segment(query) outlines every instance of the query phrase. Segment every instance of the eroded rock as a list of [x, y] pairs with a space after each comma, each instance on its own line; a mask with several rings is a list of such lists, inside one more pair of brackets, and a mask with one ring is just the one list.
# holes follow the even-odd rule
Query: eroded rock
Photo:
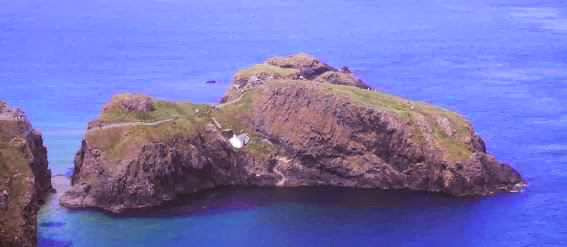
[[[283, 79], [298, 80], [313, 80], [319, 76], [327, 72], [332, 72], [343, 73], [337, 71], [337, 69], [323, 62], [319, 59], [308, 53], [299, 53], [290, 55], [268, 58], [264, 63], [253, 65], [247, 68], [237, 71], [234, 76], [229, 89], [221, 100], [222, 104], [236, 99], [245, 92], [250, 89], [263, 84], [266, 81]], [[319, 82], [334, 83], [333, 81], [329, 81], [319, 80]], [[357, 86], [354, 82], [352, 85]]]
[[328, 71], [316, 77], [315, 80], [316, 81], [323, 83], [329, 83], [333, 84], [340, 85], [352, 86], [364, 89], [368, 89], [372, 87], [367, 85], [361, 80], [357, 78], [351, 73], [340, 72], [334, 71]]

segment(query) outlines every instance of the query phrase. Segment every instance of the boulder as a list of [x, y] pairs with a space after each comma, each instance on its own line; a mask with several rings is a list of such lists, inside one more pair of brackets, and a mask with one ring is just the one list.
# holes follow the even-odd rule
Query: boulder
[[147, 113], [152, 111], [155, 109], [154, 102], [153, 98], [145, 95], [137, 94], [122, 94], [113, 97], [111, 101], [106, 104], [103, 108], [103, 111], [108, 111], [121, 110], [127, 112], [132, 112]]

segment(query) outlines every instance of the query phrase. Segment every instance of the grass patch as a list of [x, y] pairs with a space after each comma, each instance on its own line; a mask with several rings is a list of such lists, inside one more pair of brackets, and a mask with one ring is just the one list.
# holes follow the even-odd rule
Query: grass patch
[[299, 74], [299, 70], [291, 68], [281, 68], [281, 67], [269, 64], [256, 64], [247, 68], [237, 71], [234, 76], [234, 80], [248, 79], [253, 76], [264, 76], [273, 75], [274, 79], [291, 79]]
[[136, 155], [139, 148], [145, 144], [162, 142], [175, 137], [184, 138], [188, 138], [195, 134], [197, 130], [205, 125], [209, 118], [204, 118], [180, 119], [169, 122], [162, 123], [154, 126], [132, 126], [111, 128], [91, 131], [87, 134], [86, 138], [89, 145], [94, 146], [106, 151], [106, 158], [111, 161], [115, 161], [126, 160]]
[[205, 104], [194, 104], [190, 102], [171, 102], [159, 100], [156, 100], [154, 104], [154, 110], [147, 112], [134, 112], [128, 111], [120, 107], [111, 107], [101, 112], [101, 113], [97, 120], [106, 123], [131, 122], [152, 122], [169, 119], [180, 118], [189, 118], [202, 116], [207, 114], [210, 106]]
[[193, 135], [197, 129], [202, 127], [211, 120], [210, 110], [210, 106], [205, 104], [194, 104], [190, 102], [172, 102], [157, 100], [154, 104], [154, 110], [146, 113], [140, 112], [129, 112], [118, 107], [107, 110], [102, 112], [100, 117], [93, 122], [101, 122], [105, 125], [116, 123], [146, 123], [150, 124], [162, 120], [173, 120], [153, 125], [132, 125], [118, 126], [107, 128], [100, 128], [94, 127], [89, 130], [86, 135], [86, 139], [90, 146], [94, 146], [105, 151], [105, 156], [109, 161], [118, 162], [133, 157], [142, 145], [150, 143], [162, 142], [167, 139], [177, 137], [187, 137]]
[[274, 152], [277, 148], [272, 144], [266, 142], [264, 137], [251, 128], [250, 127], [251, 119], [254, 113], [254, 103], [259, 95], [255, 89], [247, 92], [236, 102], [225, 105], [221, 108], [213, 112], [213, 116], [223, 128], [228, 128], [233, 130], [237, 134], [245, 132], [250, 136], [250, 143], [246, 145], [244, 150], [254, 155], [268, 154]]
[[255, 89], [247, 92], [236, 102], [224, 105], [223, 107], [213, 112], [213, 117], [221, 124], [222, 128], [228, 128], [232, 129], [236, 134], [240, 133], [244, 131], [250, 132], [249, 128], [250, 118], [252, 117], [254, 105], [253, 104], [256, 96]]
[[[7, 208], [2, 210], [3, 213], [0, 214], [0, 228], [4, 229], [4, 233], [8, 236], [18, 233], [23, 229], [19, 227], [25, 223], [23, 216], [22, 218], [24, 208], [27, 204], [25, 194], [32, 190], [32, 184], [26, 181], [26, 179], [33, 176], [32, 172], [27, 161], [22, 153], [15, 148], [8, 145], [3, 145], [0, 148], [0, 194], [5, 190], [8, 192], [8, 201]], [[19, 174], [17, 177], [14, 175]]]

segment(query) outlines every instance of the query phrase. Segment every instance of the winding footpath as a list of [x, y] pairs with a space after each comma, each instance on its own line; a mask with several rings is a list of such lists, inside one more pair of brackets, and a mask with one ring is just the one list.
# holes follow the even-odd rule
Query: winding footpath
[[223, 103], [214, 105], [212, 106], [218, 108], [223, 108], [225, 106], [234, 104], [238, 102], [242, 99], [245, 94], [242, 94], [237, 98], [228, 102]]
[[90, 132], [98, 130], [103, 130], [113, 128], [125, 127], [138, 126], [155, 126], [164, 123], [172, 121], [174, 121], [178, 118], [171, 118], [169, 119], [161, 120], [153, 122], [134, 122], [120, 123], [110, 124], [98, 127], [95, 127], [87, 130], [87, 133]]
[[[89, 129], [86, 131], [87, 133], [100, 130], [104, 130], [114, 128], [126, 127], [137, 126], [155, 126], [164, 123], [177, 120], [175, 119], [177, 118], [170, 118], [172, 119], [158, 120], [160, 121], [150, 122], [137, 122], [119, 123], [109, 124], [104, 126], [96, 127]], [[276, 186], [284, 186], [287, 180], [287, 177], [278, 169], [281, 163], [280, 163], [275, 167], [274, 168], [274, 173], [275, 173], [282, 178], [277, 182]], [[289, 163], [291, 161], [288, 159], [283, 157], [279, 157], [278, 160], [281, 162]], [[220, 125], [215, 119], [214, 121], [216, 125]]]

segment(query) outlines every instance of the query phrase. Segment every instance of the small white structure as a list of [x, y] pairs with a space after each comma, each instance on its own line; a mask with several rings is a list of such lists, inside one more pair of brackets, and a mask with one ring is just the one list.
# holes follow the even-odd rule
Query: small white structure
[[240, 140], [237, 136], [233, 135], [234, 136], [230, 138], [229, 141], [233, 147], [239, 149], [243, 147], [243, 143], [242, 140]]
[[229, 140], [229, 141], [233, 147], [239, 149], [243, 147], [245, 145], [249, 143], [250, 139], [250, 137], [246, 134], [241, 134], [237, 136], [235, 135], [233, 135]]

